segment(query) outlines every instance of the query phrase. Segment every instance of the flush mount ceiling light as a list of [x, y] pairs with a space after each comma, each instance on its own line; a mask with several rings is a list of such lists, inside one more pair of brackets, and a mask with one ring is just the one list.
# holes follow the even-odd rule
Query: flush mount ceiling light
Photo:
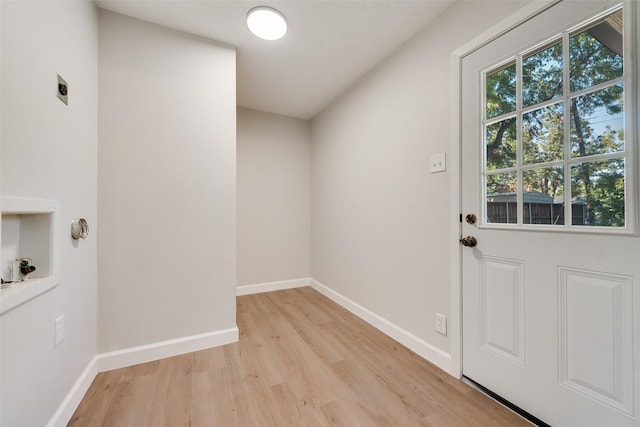
[[266, 40], [277, 40], [283, 37], [287, 31], [287, 23], [284, 15], [277, 10], [266, 6], [259, 6], [250, 10], [247, 15], [247, 25], [250, 31], [259, 38]]

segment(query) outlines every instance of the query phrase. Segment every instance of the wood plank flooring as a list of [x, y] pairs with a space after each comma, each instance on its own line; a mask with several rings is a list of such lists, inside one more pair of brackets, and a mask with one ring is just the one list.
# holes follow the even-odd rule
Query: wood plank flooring
[[98, 374], [70, 421], [69, 426], [155, 426], [286, 427], [323, 426], [391, 426], [395, 427], [416, 426], [526, 426], [530, 424], [484, 395], [450, 376], [309, 287], [237, 297], [237, 316], [240, 338], [237, 343]]

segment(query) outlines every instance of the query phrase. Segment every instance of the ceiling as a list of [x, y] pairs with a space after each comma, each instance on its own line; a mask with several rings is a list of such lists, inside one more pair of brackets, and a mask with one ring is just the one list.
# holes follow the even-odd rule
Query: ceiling
[[[243, 107], [304, 119], [312, 118], [372, 68], [437, 17], [456, 0], [182, 0], [96, 0], [97, 5], [102, 8], [168, 27], [202, 36], [233, 46], [237, 49], [237, 104]], [[259, 5], [268, 5], [281, 11], [287, 18], [289, 29], [285, 37], [278, 41], [263, 41], [252, 35], [245, 26], [245, 17], [248, 10]]]

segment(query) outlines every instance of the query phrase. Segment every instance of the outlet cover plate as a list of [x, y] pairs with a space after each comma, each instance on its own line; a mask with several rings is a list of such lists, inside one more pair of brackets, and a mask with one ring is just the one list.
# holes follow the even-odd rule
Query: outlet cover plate
[[436, 332], [437, 332], [445, 336], [447, 335], [447, 318], [444, 314], [436, 313]]
[[446, 153], [438, 153], [430, 156], [429, 165], [429, 169], [430, 173], [435, 173], [442, 172], [446, 170]]
[[54, 330], [55, 328], [54, 337], [54, 348], [56, 348], [60, 345], [63, 340], [64, 336], [64, 315], [60, 315], [54, 322]]

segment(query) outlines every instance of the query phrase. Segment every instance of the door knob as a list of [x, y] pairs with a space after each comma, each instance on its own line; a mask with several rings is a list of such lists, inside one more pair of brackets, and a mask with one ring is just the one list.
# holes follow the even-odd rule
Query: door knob
[[460, 239], [460, 243], [464, 246], [469, 247], [475, 247], [477, 244], [477, 240], [475, 237], [471, 236], [468, 236]]

